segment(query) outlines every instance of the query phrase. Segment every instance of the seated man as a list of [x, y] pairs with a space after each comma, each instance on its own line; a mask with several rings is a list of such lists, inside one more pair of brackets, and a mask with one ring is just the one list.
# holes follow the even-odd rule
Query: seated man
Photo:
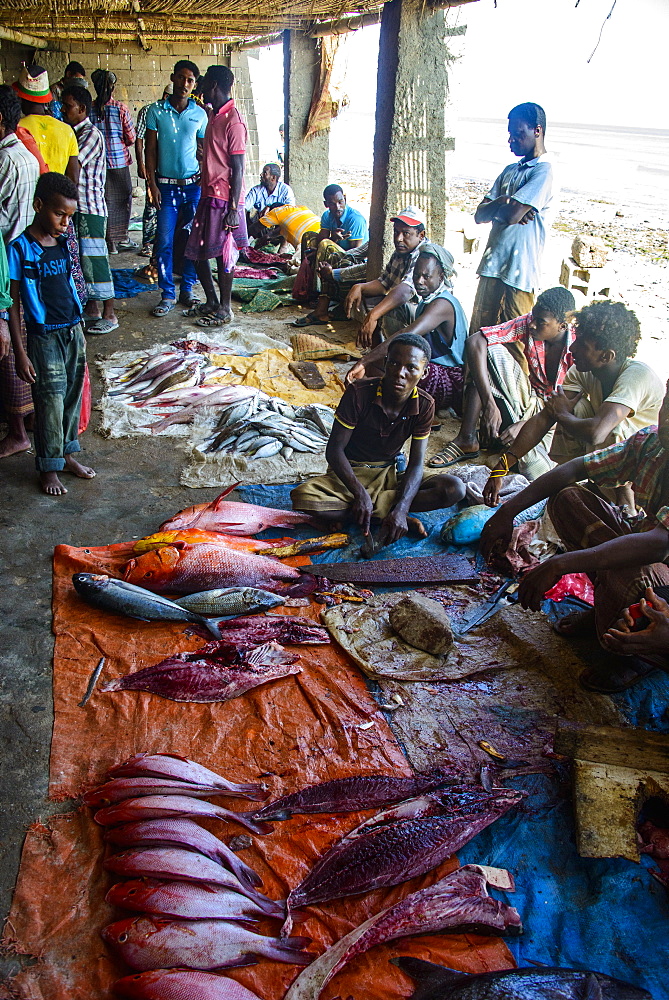
[[[511, 448], [523, 423], [544, 407], [545, 401], [563, 381], [572, 362], [570, 351], [573, 335], [566, 318], [576, 305], [573, 296], [566, 288], [559, 286], [542, 292], [530, 313], [496, 326], [483, 328], [467, 338], [466, 355], [473, 381], [465, 386], [462, 425], [456, 438], [428, 462], [430, 468], [445, 468], [479, 456], [479, 433], [486, 448], [498, 448], [500, 440], [503, 447]], [[539, 444], [525, 455], [519, 466], [520, 472], [533, 480], [553, 466], [547, 454], [553, 436], [550, 431]]]
[[[436, 409], [453, 407], [458, 413], [462, 412], [464, 369], [463, 353], [467, 337], [468, 321], [460, 302], [447, 288], [448, 277], [453, 274], [453, 257], [444, 247], [425, 241], [420, 244], [411, 284], [419, 298], [414, 322], [402, 332], [420, 335], [426, 340], [431, 350], [431, 359], [419, 386], [433, 397]], [[348, 372], [347, 382], [380, 374], [388, 350], [393, 341], [392, 337], [380, 343]]]
[[321, 228], [317, 234], [306, 234], [302, 242], [302, 265], [311, 269], [311, 288], [314, 293], [319, 292], [317, 304], [313, 311], [295, 321], [292, 325], [298, 327], [313, 325], [327, 325], [330, 320], [328, 310], [330, 299], [338, 297], [338, 288], [331, 278], [331, 268], [339, 266], [343, 255], [359, 247], [368, 240], [368, 224], [360, 212], [348, 205], [342, 189], [338, 184], [331, 184], [324, 189], [323, 196], [326, 210], [321, 217]]
[[[263, 167], [260, 177], [260, 183], [249, 190], [245, 198], [245, 208], [247, 219], [247, 228], [249, 236], [257, 239], [263, 237], [264, 243], [274, 242], [260, 225], [260, 218], [270, 208], [283, 205], [296, 206], [295, 196], [291, 187], [281, 180], [281, 169], [279, 165], [274, 163], [268, 163]], [[279, 252], [283, 252], [285, 241], [281, 240]]]
[[[409, 512], [427, 511], [450, 506], [463, 498], [465, 490], [461, 481], [451, 475], [425, 474], [423, 467], [425, 452], [434, 414], [434, 402], [429, 395], [417, 387], [428, 363], [430, 348], [422, 338], [414, 334], [400, 334], [390, 342], [384, 373], [381, 378], [358, 380], [347, 387], [335, 414], [335, 422], [326, 450], [329, 472], [294, 488], [291, 495], [294, 509], [314, 514], [331, 526], [347, 521], [354, 521], [369, 536], [372, 519], [381, 520], [380, 546], [392, 543], [411, 530], [424, 537], [426, 533], [419, 519], [409, 517]], [[407, 471], [398, 478], [395, 460], [409, 438], [411, 442]]]
[[[377, 279], [353, 284], [345, 300], [344, 307], [348, 317], [360, 322], [357, 344], [362, 350], [369, 350], [374, 343], [382, 339], [376, 331], [380, 323], [386, 338], [410, 325], [415, 318], [417, 298], [412, 275], [425, 234], [426, 216], [420, 209], [410, 206], [389, 220], [393, 223], [393, 240], [395, 249], [384, 270]], [[330, 269], [328, 276], [337, 282], [350, 277], [347, 269]], [[327, 264], [321, 269], [327, 274]]]
[[[511, 448], [503, 453], [484, 490], [484, 499], [491, 507], [497, 504], [504, 474], [542, 440], [557, 423], [550, 456], [558, 465], [596, 449], [626, 440], [642, 428], [656, 424], [663, 396], [663, 383], [647, 364], [633, 360], [640, 337], [640, 328], [637, 316], [620, 302], [602, 301], [586, 306], [574, 316], [576, 339], [570, 347], [574, 363], [567, 373], [563, 384], [546, 402], [543, 409], [528, 420], [521, 428]], [[629, 487], [622, 487], [616, 491], [615, 501], [634, 514], [633, 493]]]
[[[580, 634], [586, 626], [595, 629], [600, 641], [607, 635], [607, 644], [625, 609], [647, 596], [647, 588], [669, 585], [669, 478], [666, 473], [669, 457], [669, 382], [656, 427], [644, 428], [628, 440], [555, 467], [502, 505], [485, 525], [481, 540], [481, 550], [488, 559], [495, 549], [506, 551], [512, 534], [514, 517], [544, 498], [549, 498], [547, 512], [567, 552], [548, 559], [523, 577], [518, 593], [521, 606], [538, 611], [546, 593], [564, 574], [587, 573], [594, 585], [594, 610], [564, 619], [559, 631], [565, 635]], [[589, 667], [581, 676], [581, 684], [588, 689], [609, 694], [630, 687], [654, 667], [631, 659], [628, 663]], [[579, 482], [588, 479], [598, 488], [613, 488], [632, 482], [636, 501], [647, 513], [643, 521], [630, 527], [619, 511]], [[642, 655], [652, 664], [669, 670], [669, 651]]]

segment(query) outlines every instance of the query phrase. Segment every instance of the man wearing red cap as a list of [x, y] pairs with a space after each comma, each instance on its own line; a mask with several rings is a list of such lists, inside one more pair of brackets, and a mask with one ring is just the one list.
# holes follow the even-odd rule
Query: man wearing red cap
[[69, 125], [51, 116], [48, 112], [48, 107], [53, 99], [46, 70], [34, 64], [29, 67], [23, 66], [18, 79], [13, 86], [21, 100], [24, 116], [19, 123], [32, 134], [43, 157], [50, 171], [65, 174], [76, 184], [79, 176], [78, 146], [75, 134]]

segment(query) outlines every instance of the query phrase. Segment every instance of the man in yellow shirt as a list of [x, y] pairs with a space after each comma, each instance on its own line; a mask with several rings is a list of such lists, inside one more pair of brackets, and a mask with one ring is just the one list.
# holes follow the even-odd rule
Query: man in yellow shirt
[[310, 231], [319, 232], [321, 227], [319, 218], [305, 206], [283, 205], [272, 207], [259, 217], [259, 223], [268, 229], [267, 242], [278, 237], [296, 248], [300, 246], [304, 234]]
[[48, 73], [41, 67], [35, 64], [28, 67], [22, 67], [18, 80], [13, 85], [21, 101], [24, 116], [19, 123], [33, 135], [42, 156], [51, 172], [64, 173], [77, 185], [79, 175], [78, 146], [75, 134], [71, 127], [48, 114], [48, 106], [54, 98], [49, 87]]

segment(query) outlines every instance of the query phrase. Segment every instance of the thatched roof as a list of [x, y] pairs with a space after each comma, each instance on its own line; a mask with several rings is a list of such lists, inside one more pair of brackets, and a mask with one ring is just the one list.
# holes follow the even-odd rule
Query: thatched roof
[[[380, 10], [384, 0], [255, 0], [0, 0], [0, 27], [51, 40], [60, 39], [118, 42], [134, 40], [142, 43], [180, 41], [209, 41], [213, 38], [236, 39], [260, 36], [288, 28], [309, 30], [322, 21], [340, 20]], [[436, 7], [458, 6], [473, 0], [432, 0]], [[430, 0], [424, 0], [425, 7], [433, 6]]]

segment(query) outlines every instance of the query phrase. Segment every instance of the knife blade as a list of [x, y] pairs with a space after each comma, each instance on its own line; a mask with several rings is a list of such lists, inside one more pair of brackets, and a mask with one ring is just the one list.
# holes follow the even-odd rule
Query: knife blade
[[469, 615], [465, 616], [457, 628], [457, 634], [464, 635], [473, 628], [488, 621], [502, 607], [501, 603], [504, 598], [513, 594], [518, 588], [518, 583], [514, 580], [507, 580], [491, 597], [476, 608]]

